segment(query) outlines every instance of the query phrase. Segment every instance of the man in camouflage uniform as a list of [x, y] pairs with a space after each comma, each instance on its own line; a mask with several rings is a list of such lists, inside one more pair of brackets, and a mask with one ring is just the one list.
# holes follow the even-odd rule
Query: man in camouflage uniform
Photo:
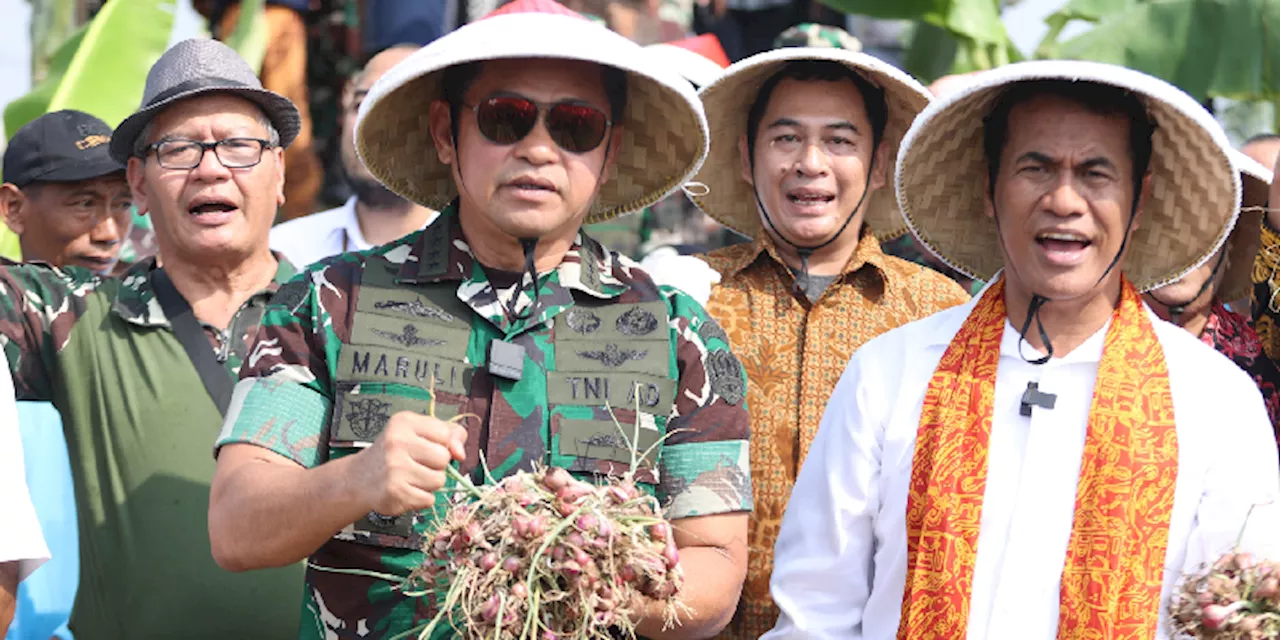
[[[214, 470], [207, 453], [222, 420], [212, 390], [219, 380], [229, 390], [270, 296], [294, 271], [268, 250], [268, 231], [282, 197], [282, 152], [297, 132], [298, 115], [286, 98], [264, 91], [247, 64], [225, 45], [207, 40], [189, 40], [173, 46], [149, 72], [143, 106], [112, 133], [109, 151], [118, 163], [128, 162], [127, 174], [136, 207], [154, 219], [165, 266], [146, 258], [117, 281], [78, 267], [14, 266], [0, 268], [0, 344], [20, 398], [52, 401], [63, 417], [76, 495], [81, 553], [80, 584], [69, 625], [77, 638], [278, 638], [296, 634], [301, 566], [246, 576], [222, 572], [210, 558], [207, 518], [209, 485]], [[203, 369], [185, 352], [187, 344], [202, 348]], [[183, 319], [191, 332], [180, 333]]]
[[[686, 294], [656, 284], [633, 263], [578, 232], [583, 220], [597, 221], [640, 208], [675, 190], [700, 164], [709, 140], [704, 115], [687, 81], [647, 62], [638, 46], [546, 0], [520, 0], [429, 45], [391, 70], [369, 92], [356, 125], [357, 148], [373, 174], [395, 191], [443, 213], [425, 230], [371, 251], [339, 256], [285, 285], [269, 309], [217, 445], [218, 471], [212, 489], [210, 520], [214, 557], [233, 571], [285, 565], [310, 556], [302, 639], [389, 637], [425, 622], [431, 598], [407, 598], [387, 575], [403, 579], [425, 560], [420, 546], [445, 507], [445, 466], [455, 461], [479, 483], [481, 454], [496, 478], [539, 465], [561, 466], [586, 479], [627, 472], [631, 455], [608, 408], [622, 425], [640, 424], [639, 450], [665, 438], [656, 459], [640, 462], [637, 480], [666, 506], [687, 581], [681, 596], [693, 612], [665, 631], [658, 604], [650, 603], [637, 627], [646, 638], [709, 637], [725, 626], [734, 611], [744, 575], [747, 513], [751, 507], [744, 375], [721, 330]], [[460, 414], [480, 416], [456, 426], [441, 420]], [[433, 392], [438, 418], [425, 416]]]

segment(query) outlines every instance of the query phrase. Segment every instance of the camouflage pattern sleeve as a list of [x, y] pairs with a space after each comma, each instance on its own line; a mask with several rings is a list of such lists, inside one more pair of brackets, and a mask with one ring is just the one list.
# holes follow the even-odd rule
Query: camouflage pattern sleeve
[[[319, 465], [326, 457], [323, 437], [333, 401], [331, 364], [339, 343], [333, 332], [333, 313], [345, 318], [347, 296], [334, 280], [347, 281], [353, 265], [326, 262], [295, 277], [280, 288], [267, 307], [257, 337], [241, 372], [222, 430], [215, 445], [215, 455], [224, 444], [243, 443], [261, 446], [309, 468]], [[334, 275], [340, 271], [343, 278]]]
[[56, 354], [66, 343], [74, 325], [87, 309], [89, 297], [104, 281], [87, 270], [73, 267], [60, 269], [42, 264], [10, 265], [0, 266], [0, 346], [11, 370], [17, 398], [28, 400], [50, 400]]
[[746, 377], [742, 366], [730, 350], [726, 334], [695, 300], [675, 288], [663, 286], [661, 291], [671, 310], [670, 323], [677, 340], [676, 349], [679, 376], [675, 405], [667, 429], [669, 436], [662, 447], [658, 496], [665, 506], [667, 518], [673, 520], [688, 517], [751, 511], [752, 501], [749, 468], [749, 419], [746, 402]]
[[1273, 361], [1280, 362], [1280, 331], [1276, 328], [1280, 320], [1280, 231], [1271, 228], [1264, 217], [1262, 222], [1261, 245], [1254, 261], [1252, 276], [1252, 312], [1254, 327], [1261, 341], [1265, 355]]

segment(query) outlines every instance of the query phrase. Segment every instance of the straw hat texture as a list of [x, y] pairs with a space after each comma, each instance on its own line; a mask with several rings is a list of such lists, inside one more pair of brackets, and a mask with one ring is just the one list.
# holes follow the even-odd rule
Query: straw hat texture
[[1272, 171], [1245, 154], [1230, 148], [1228, 152], [1239, 171], [1243, 190], [1240, 215], [1227, 240], [1227, 262], [1219, 287], [1218, 299], [1226, 301], [1238, 300], [1248, 296], [1252, 287], [1252, 273], [1255, 259], [1261, 247], [1261, 226], [1268, 200], [1270, 186], [1273, 179]]
[[1242, 181], [1226, 151], [1230, 147], [1221, 128], [1202, 106], [1178, 88], [1149, 75], [1113, 65], [1075, 61], [1038, 61], [1013, 64], [974, 76], [966, 87], [936, 99], [914, 122], [899, 151], [895, 181], [899, 205], [913, 234], [949, 266], [973, 278], [988, 280], [1001, 268], [1003, 259], [993, 221], [985, 215], [987, 165], [982, 144], [983, 120], [1002, 91], [1014, 83], [1050, 79], [1094, 83], [1126, 89], [1139, 97], [1156, 126], [1149, 170], [1152, 175], [1150, 193], [1127, 249], [1124, 272], [1141, 292], [1176, 281], [1211, 257], [1226, 239], [1238, 214]]

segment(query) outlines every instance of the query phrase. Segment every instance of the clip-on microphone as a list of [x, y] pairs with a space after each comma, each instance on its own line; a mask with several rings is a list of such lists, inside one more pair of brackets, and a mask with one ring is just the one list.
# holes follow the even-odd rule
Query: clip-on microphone
[[1054, 408], [1056, 401], [1056, 394], [1043, 392], [1038, 389], [1038, 383], [1034, 382], [1028, 382], [1027, 388], [1021, 399], [1020, 414], [1027, 417], [1032, 416], [1032, 407], [1035, 406], [1050, 410]]

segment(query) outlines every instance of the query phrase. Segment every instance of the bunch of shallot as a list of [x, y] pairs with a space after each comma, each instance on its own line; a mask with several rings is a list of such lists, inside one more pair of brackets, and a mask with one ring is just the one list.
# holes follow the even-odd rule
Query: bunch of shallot
[[1174, 595], [1171, 609], [1174, 634], [1198, 638], [1230, 640], [1255, 640], [1280, 638], [1280, 563], [1255, 561], [1249, 553], [1231, 553], [1221, 557], [1206, 572], [1188, 577]]
[[1172, 628], [1175, 637], [1184, 637], [1223, 640], [1280, 640], [1280, 562], [1257, 561], [1248, 553], [1239, 550], [1250, 517], [1258, 504], [1249, 509], [1233, 551], [1219, 558], [1213, 565], [1202, 572], [1185, 577], [1174, 594], [1170, 608]]
[[476, 486], [456, 471], [450, 474], [462, 489], [450, 502], [446, 517], [424, 545], [425, 559], [404, 587], [407, 593], [435, 597], [436, 615], [418, 635], [426, 639], [439, 624], [448, 623], [464, 638], [511, 640], [607, 640], [621, 634], [634, 638], [636, 622], [647, 602], [663, 602], [666, 622], [672, 625], [686, 608], [677, 598], [683, 582], [670, 525], [662, 517], [657, 499], [637, 489], [631, 473], [596, 486], [578, 480], [559, 467], [512, 474], [500, 482]]

